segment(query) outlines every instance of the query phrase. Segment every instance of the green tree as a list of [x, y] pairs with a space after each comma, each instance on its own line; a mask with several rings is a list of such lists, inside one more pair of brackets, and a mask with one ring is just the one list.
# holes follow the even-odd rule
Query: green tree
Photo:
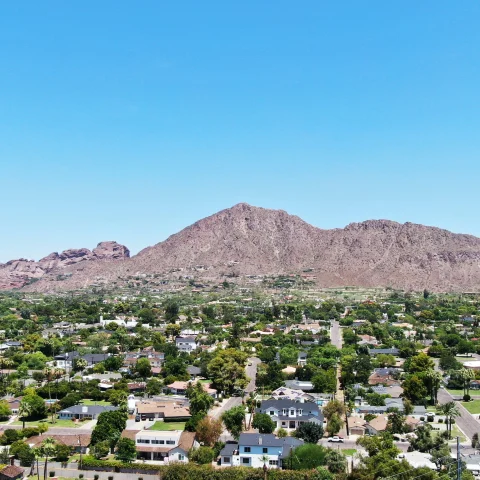
[[296, 438], [302, 439], [308, 443], [317, 443], [322, 438], [324, 433], [323, 426], [312, 422], [302, 422], [298, 427], [293, 434]]
[[135, 365], [135, 371], [141, 378], [145, 379], [151, 377], [152, 373], [152, 370], [150, 362], [147, 358], [141, 358], [138, 359]]
[[403, 395], [404, 397], [409, 399], [413, 404], [417, 404], [423, 401], [427, 395], [427, 390], [424, 383], [418, 375], [414, 374], [407, 376], [402, 385], [404, 390]]
[[346, 472], [347, 465], [347, 461], [345, 455], [341, 452], [337, 450], [332, 449], [328, 449], [326, 453], [326, 457], [325, 459], [327, 468], [331, 473], [338, 474]]
[[243, 406], [239, 405], [232, 408], [224, 412], [222, 416], [222, 420], [226, 428], [236, 440], [240, 435], [243, 430], [245, 415], [245, 410]]
[[326, 454], [327, 456], [326, 448], [320, 445], [309, 443], [300, 446], [294, 449], [286, 460], [286, 464], [289, 469], [296, 470], [306, 470], [315, 469], [326, 464]]
[[328, 393], [335, 393], [337, 388], [337, 381], [336, 374], [334, 369], [327, 370], [320, 370], [313, 376], [312, 381], [314, 388], [315, 392]]
[[105, 440], [97, 443], [91, 448], [91, 452], [93, 456], [97, 459], [101, 459], [105, 457], [109, 454], [110, 450], [109, 442]]
[[47, 468], [49, 459], [54, 457], [56, 453], [56, 444], [55, 440], [48, 436], [40, 445], [40, 453], [44, 460], [44, 480], [48, 479], [47, 478]]
[[330, 418], [327, 424], [326, 430], [330, 436], [334, 435], [338, 433], [342, 427], [343, 423], [341, 419], [337, 414], [333, 414]]
[[11, 415], [11, 411], [9, 407], [8, 402], [5, 400], [0, 400], [0, 420], [3, 421], [9, 419], [10, 415]]
[[453, 400], [444, 404], [442, 404], [437, 407], [440, 412], [445, 416], [448, 434], [449, 438], [451, 438], [452, 424], [452, 420], [461, 415], [458, 405]]
[[215, 456], [215, 451], [211, 448], [206, 446], [202, 446], [196, 449], [192, 449], [189, 453], [188, 457], [190, 461], [202, 465], [207, 464], [211, 464]]
[[121, 438], [117, 444], [117, 448], [115, 456], [116, 459], [126, 463], [132, 463], [136, 456], [136, 450], [135, 441], [131, 439], [127, 438]]
[[418, 355], [410, 357], [405, 363], [405, 370], [409, 373], [420, 373], [425, 372], [429, 370], [434, 369], [435, 365], [433, 361], [429, 356], [422, 352], [421, 351]]
[[395, 407], [388, 416], [387, 431], [393, 434], [401, 434], [406, 432], [407, 428], [405, 422], [405, 416], [401, 413]]
[[30, 467], [34, 459], [34, 455], [32, 450], [29, 445], [28, 445], [22, 440], [18, 440], [11, 444], [9, 451], [9, 454], [15, 456], [15, 458], [19, 459], [21, 466], [25, 466]]
[[212, 378], [214, 387], [228, 394], [232, 394], [236, 388], [241, 389], [245, 388], [248, 383], [245, 370], [245, 366], [247, 359], [247, 354], [235, 349], [228, 348], [224, 350], [220, 350], [210, 362], [207, 367], [207, 371], [210, 378]]
[[190, 402], [190, 412], [192, 416], [199, 414], [206, 414], [212, 406], [214, 402], [213, 397], [208, 394], [204, 389], [202, 384], [198, 381], [195, 385], [189, 384], [187, 390], [186, 395]]
[[258, 429], [260, 434], [271, 434], [275, 429], [276, 425], [268, 414], [258, 413], [254, 415], [252, 424], [253, 428]]
[[[29, 394], [24, 396], [21, 402], [22, 408], [22, 412], [25, 412], [25, 418], [41, 419], [47, 417], [47, 411], [44, 399], [39, 396], [35, 394]], [[21, 415], [23, 419], [23, 414], [21, 414]]]
[[323, 413], [327, 421], [335, 414], [340, 417], [343, 417], [345, 414], [345, 407], [343, 403], [338, 400], [335, 399], [328, 402], [323, 409]]

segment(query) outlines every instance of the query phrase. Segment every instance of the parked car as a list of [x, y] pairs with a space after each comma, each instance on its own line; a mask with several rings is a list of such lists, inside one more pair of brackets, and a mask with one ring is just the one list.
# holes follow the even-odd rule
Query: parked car
[[328, 442], [341, 443], [345, 442], [344, 441], [343, 437], [337, 436], [333, 436], [328, 438]]
[[136, 415], [135, 420], [135, 422], [140, 422], [141, 420], [141, 419], [140, 415]]

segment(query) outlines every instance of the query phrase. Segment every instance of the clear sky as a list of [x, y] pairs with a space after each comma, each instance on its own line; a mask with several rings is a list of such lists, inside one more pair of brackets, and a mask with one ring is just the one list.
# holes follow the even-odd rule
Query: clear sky
[[351, 222], [375, 218], [409, 221], [480, 235], [478, 218], [480, 158], [480, 2], [471, 0], [333, 1], [157, 1], [86, 0], [79, 2], [25, 0], [0, 3], [0, 193], [1, 209], [0, 262], [19, 257], [36, 258], [68, 248], [93, 247], [101, 240], [117, 240], [135, 251], [160, 241], [202, 217], [240, 202], [286, 210], [321, 228], [342, 227]]

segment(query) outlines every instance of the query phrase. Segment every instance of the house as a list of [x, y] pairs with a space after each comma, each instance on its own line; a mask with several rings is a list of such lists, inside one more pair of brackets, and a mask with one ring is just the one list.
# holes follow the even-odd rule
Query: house
[[399, 354], [399, 350], [397, 348], [393, 347], [391, 348], [386, 348], [382, 349], [382, 348], [373, 349], [369, 349], [369, 355], [371, 356], [375, 356], [380, 354], [384, 354], [391, 355], [395, 356]]
[[292, 437], [278, 438], [272, 434], [241, 433], [238, 442], [228, 442], [220, 453], [220, 466], [239, 466], [261, 468], [265, 465], [269, 468], [282, 468], [283, 462], [294, 448], [303, 445], [303, 441]]
[[388, 422], [388, 416], [386, 415], [380, 414], [382, 415], [379, 415], [373, 419], [366, 423], [366, 430], [369, 435], [377, 435], [377, 434], [386, 430]]
[[[138, 323], [135, 318], [128, 319], [125, 317], [117, 317], [113, 320], [104, 320], [102, 315], [100, 318], [100, 323], [102, 327], [103, 328], [104, 328], [109, 324], [113, 323], [119, 326], [119, 327], [123, 327], [127, 329], [134, 329], [138, 324]], [[148, 324], [141, 325], [145, 328], [149, 328]]]
[[193, 366], [188, 366], [187, 368], [187, 372], [190, 376], [192, 380], [194, 380], [199, 376], [201, 375], [201, 370], [199, 367]]
[[199, 444], [195, 440], [195, 432], [179, 431], [181, 430], [171, 431], [140, 430], [135, 435], [135, 441], [137, 453], [137, 459], [164, 463], [179, 462], [188, 463], [188, 451], [193, 448], [198, 448]]
[[294, 380], [287, 380], [284, 382], [286, 387], [289, 388], [297, 390], [308, 391], [312, 391], [314, 388], [312, 382], [308, 381], [301, 381], [296, 379]]
[[358, 336], [360, 339], [360, 341], [358, 341], [358, 345], [371, 345], [375, 346], [379, 344], [378, 340], [373, 336], [367, 335], [358, 335]]
[[284, 387], [280, 387], [271, 393], [272, 398], [277, 400], [281, 399], [285, 399], [290, 400], [301, 402], [302, 401], [312, 401], [314, 397], [300, 390], [295, 390], [290, 388]]
[[[167, 385], [168, 389], [174, 394], [179, 395], [185, 395], [188, 387], [191, 383], [193, 386], [196, 382], [176, 381], [171, 384]], [[205, 392], [214, 398], [217, 398], [217, 389], [210, 388], [210, 384], [206, 384], [206, 383], [202, 385]]]
[[67, 370], [68, 369], [72, 369], [75, 359], [84, 359], [87, 363], [87, 367], [91, 367], [97, 364], [106, 360], [110, 355], [109, 353], [101, 354], [91, 354], [81, 355], [76, 351], [56, 355], [54, 358], [57, 367]]
[[162, 419], [165, 421], [173, 420], [182, 421], [186, 421], [191, 418], [191, 415], [186, 402], [176, 401], [177, 402], [167, 401], [144, 401], [138, 402], [136, 406], [137, 414], [140, 415], [142, 420], [147, 420]]
[[23, 478], [24, 473], [25, 469], [15, 465], [7, 465], [1, 470], [0, 471], [0, 480], [14, 480]]
[[258, 413], [264, 413], [269, 415], [278, 428], [282, 428], [288, 430], [292, 430], [297, 429], [300, 424], [308, 422], [312, 422], [323, 426], [323, 414], [317, 404], [312, 402], [298, 402], [293, 400], [285, 399], [277, 400], [273, 399], [271, 400], [262, 401], [261, 406], [255, 410]]
[[198, 348], [198, 346], [196, 342], [196, 337], [194, 336], [177, 336], [175, 340], [175, 342], [177, 349], [181, 352], [183, 352], [190, 353]]
[[85, 454], [90, 444], [91, 438], [91, 433], [73, 434], [66, 434], [62, 435], [58, 434], [47, 434], [32, 436], [24, 441], [31, 447], [36, 447], [42, 443], [46, 438], [51, 438], [58, 443], [66, 445], [72, 448], [75, 452]]
[[12, 414], [18, 414], [19, 407], [22, 399], [22, 397], [16, 397], [14, 398], [7, 398], [5, 399], [7, 402]]
[[349, 416], [348, 419], [349, 430], [351, 435], [356, 435], [361, 436], [365, 435], [366, 429], [366, 422], [363, 418], [354, 416]]
[[119, 409], [113, 406], [91, 405], [75, 405], [62, 410], [58, 413], [59, 419], [63, 419], [72, 420], [77, 419], [81, 420], [88, 419], [95, 419], [102, 413], [108, 411], [114, 411]]
[[299, 366], [305, 366], [307, 362], [307, 353], [303, 351], [298, 353], [297, 364]]

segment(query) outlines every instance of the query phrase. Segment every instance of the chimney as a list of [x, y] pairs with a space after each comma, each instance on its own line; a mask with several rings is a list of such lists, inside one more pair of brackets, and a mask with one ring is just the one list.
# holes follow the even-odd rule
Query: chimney
[[258, 439], [258, 444], [261, 445], [262, 445], [262, 438], [260, 435]]

